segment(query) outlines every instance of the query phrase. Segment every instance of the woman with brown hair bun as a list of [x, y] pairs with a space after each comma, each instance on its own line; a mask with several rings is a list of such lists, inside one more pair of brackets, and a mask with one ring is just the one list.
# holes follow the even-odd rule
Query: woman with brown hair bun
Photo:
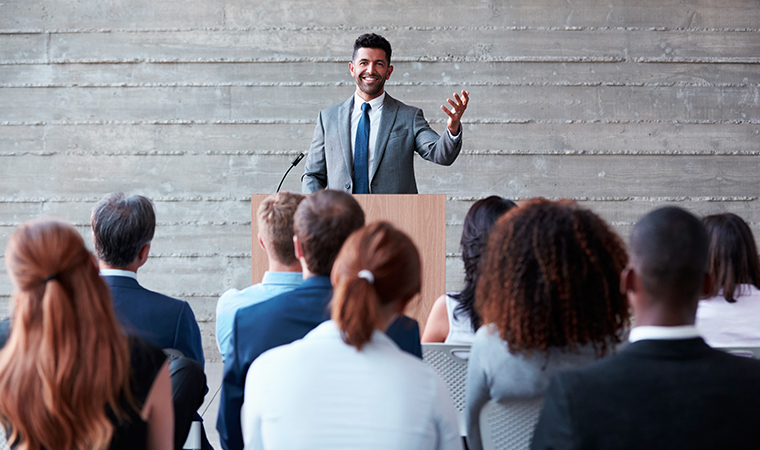
[[173, 447], [173, 420], [169, 374], [162, 350], [123, 335], [114, 314], [108, 288], [99, 275], [94, 257], [86, 249], [79, 233], [72, 226], [56, 221], [31, 221], [18, 227], [11, 238], [6, 251], [6, 266], [14, 287], [12, 329], [6, 345], [0, 352], [0, 420], [11, 448], [24, 450], [125, 449], [145, 448], [161, 450]]
[[407, 235], [385, 222], [377, 222], [357, 230], [345, 242], [332, 269], [331, 280], [335, 290], [332, 302], [332, 320], [322, 323], [299, 341], [268, 351], [255, 360], [247, 374], [241, 419], [245, 449], [319, 448], [340, 449], [460, 449], [461, 445], [453, 404], [443, 381], [422, 361], [404, 352], [383, 332], [421, 289], [420, 254]]
[[760, 315], [760, 260], [754, 236], [750, 228], [742, 218], [732, 213], [725, 213], [705, 217], [702, 221], [708, 231], [710, 242], [708, 261], [708, 271], [713, 281], [712, 290], [709, 297], [700, 301], [697, 312], [696, 325], [706, 342], [712, 347], [760, 347], [760, 327], [758, 327], [758, 315]]
[[620, 274], [627, 262], [627, 253], [619, 236], [597, 215], [568, 200], [554, 202], [543, 199], [533, 199], [512, 209], [499, 219], [491, 232], [476, 294], [476, 305], [485, 324], [478, 331], [472, 346], [468, 365], [465, 412], [469, 447], [473, 450], [480, 450], [479, 415], [482, 406], [489, 400], [499, 401], [514, 398], [528, 398], [544, 395], [551, 378], [556, 372], [586, 364], [604, 356], [621, 341], [629, 323], [629, 313], [626, 297], [620, 290]]

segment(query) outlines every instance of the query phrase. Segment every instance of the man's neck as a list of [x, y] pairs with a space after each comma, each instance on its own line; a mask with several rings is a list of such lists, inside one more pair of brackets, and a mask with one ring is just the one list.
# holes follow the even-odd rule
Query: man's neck
[[366, 102], [369, 102], [379, 97], [385, 93], [384, 89], [378, 93], [374, 95], [370, 96], [370, 95], [362, 91], [357, 87], [356, 90], [356, 95]]
[[285, 264], [270, 257], [269, 259], [268, 272], [302, 272], [301, 264], [297, 261], [292, 264]]
[[136, 273], [139, 266], [135, 267], [136, 264], [134, 263], [129, 266], [125, 267], [117, 267], [111, 266], [102, 261], [99, 261], [99, 269], [101, 270], [105, 269], [110, 270], [117, 270], [128, 271]]

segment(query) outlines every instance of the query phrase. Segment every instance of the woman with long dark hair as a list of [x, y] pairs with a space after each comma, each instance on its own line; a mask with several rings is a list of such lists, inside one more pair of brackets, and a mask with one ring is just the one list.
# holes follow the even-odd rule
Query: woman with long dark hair
[[268, 351], [255, 360], [247, 374], [241, 419], [245, 449], [321, 448], [328, 449], [460, 449], [461, 444], [454, 407], [444, 383], [423, 361], [402, 351], [384, 332], [421, 288], [420, 259], [417, 249], [408, 236], [386, 222], [377, 222], [357, 230], [345, 242], [332, 269], [331, 280], [335, 289], [331, 309], [332, 320], [324, 322], [300, 340]]
[[466, 215], [464, 222], [460, 245], [465, 272], [464, 287], [460, 292], [441, 295], [434, 303], [425, 326], [421, 342], [444, 342], [448, 344], [471, 344], [475, 333], [481, 324], [481, 318], [475, 306], [475, 293], [480, 272], [479, 268], [482, 254], [492, 226], [500, 216], [516, 205], [511, 201], [498, 196], [490, 196], [474, 203]]
[[700, 301], [698, 306], [696, 324], [705, 341], [713, 347], [723, 347], [760, 346], [760, 328], [757, 321], [760, 316], [760, 261], [754, 236], [750, 228], [742, 218], [731, 212], [704, 217], [703, 222], [709, 234], [710, 244], [708, 259], [708, 271], [713, 281], [712, 290], [709, 297]]
[[492, 231], [476, 294], [478, 310], [482, 316], [484, 324], [477, 332], [471, 349], [468, 365], [465, 412], [469, 447], [473, 450], [481, 449], [479, 418], [480, 408], [489, 400], [499, 401], [514, 398], [528, 398], [544, 395], [553, 373], [586, 364], [604, 356], [620, 342], [629, 322], [629, 313], [626, 297], [620, 290], [620, 274], [628, 260], [623, 241], [599, 216], [567, 200], [554, 202], [543, 199], [534, 199], [512, 209], [498, 220]]
[[173, 445], [173, 419], [169, 373], [162, 350], [123, 335], [114, 314], [109, 290], [99, 275], [94, 257], [87, 250], [79, 233], [70, 225], [50, 220], [39, 220], [20, 225], [11, 238], [6, 251], [6, 266], [14, 287], [11, 333], [5, 346], [0, 352], [0, 419], [11, 448], [25, 450], [136, 449], [171, 449]]

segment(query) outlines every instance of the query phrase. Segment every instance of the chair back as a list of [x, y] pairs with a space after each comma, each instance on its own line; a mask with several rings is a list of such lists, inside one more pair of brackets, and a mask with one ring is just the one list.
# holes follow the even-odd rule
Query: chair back
[[487, 402], [481, 410], [479, 418], [481, 438], [483, 450], [525, 450], [529, 449], [534, 432], [544, 400], [543, 396], [525, 399], [514, 399], [498, 403], [491, 401]]
[[458, 420], [461, 436], [466, 436], [466, 426], [464, 417], [465, 391], [465, 385], [467, 370], [467, 361], [470, 350], [470, 345], [431, 343], [426, 344], [422, 344], [423, 360], [431, 366], [443, 379], [447, 386], [458, 414]]
[[721, 347], [716, 349], [718, 349], [734, 355], [739, 356], [757, 359], [760, 359], [760, 347]]

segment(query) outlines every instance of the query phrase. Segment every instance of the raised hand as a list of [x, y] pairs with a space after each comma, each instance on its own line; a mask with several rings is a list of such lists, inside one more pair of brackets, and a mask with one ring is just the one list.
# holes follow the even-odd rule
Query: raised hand
[[453, 94], [454, 100], [450, 99], [446, 99], [453, 109], [449, 110], [445, 105], [441, 105], [441, 109], [448, 115], [447, 127], [451, 135], [455, 136], [459, 134], [461, 122], [461, 118], [467, 107], [469, 99], [469, 92], [462, 89], [460, 98], [460, 95], [456, 93]]

